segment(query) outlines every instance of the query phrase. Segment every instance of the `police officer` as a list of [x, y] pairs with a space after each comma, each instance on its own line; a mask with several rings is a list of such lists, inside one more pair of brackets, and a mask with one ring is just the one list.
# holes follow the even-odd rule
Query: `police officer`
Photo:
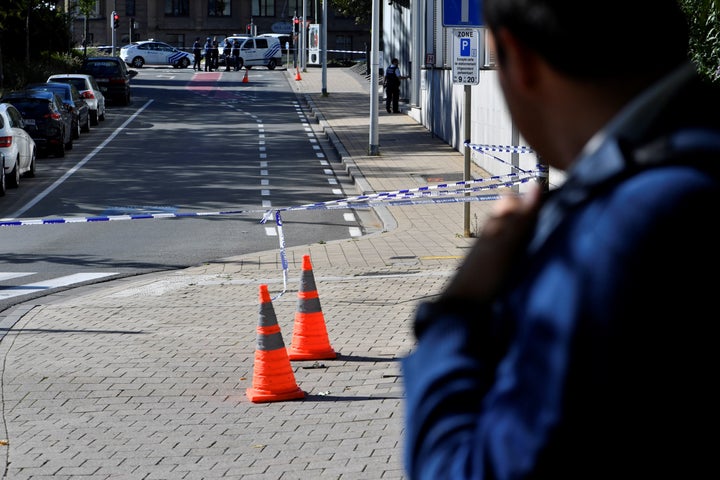
[[234, 39], [232, 51], [233, 58], [233, 62], [235, 70], [236, 71], [240, 70], [239, 66], [240, 50], [240, 42], [238, 39]]
[[210, 37], [207, 37], [206, 41], [204, 45], [204, 57], [205, 59], [204, 68], [205, 72], [213, 70], [212, 57], [212, 51], [213, 45]]
[[200, 37], [196, 37], [196, 39], [193, 45], [193, 49], [194, 61], [193, 70], [200, 71], [201, 67], [200, 66], [202, 56], [202, 52], [200, 40]]
[[217, 36], [213, 39], [211, 52], [212, 64], [212, 68], [217, 69], [219, 69], [219, 45], [217, 40]]
[[233, 46], [232, 41], [228, 38], [226, 38], [225, 41], [223, 53], [224, 54], [225, 64], [226, 68], [225, 71], [230, 71], [233, 64], [234, 67], [232, 51]]

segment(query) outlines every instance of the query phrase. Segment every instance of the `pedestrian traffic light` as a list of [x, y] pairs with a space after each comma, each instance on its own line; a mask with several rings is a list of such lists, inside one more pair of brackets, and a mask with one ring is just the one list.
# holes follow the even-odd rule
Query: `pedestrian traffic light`
[[251, 31], [251, 24], [247, 24], [247, 30], [249, 34]]
[[120, 18], [118, 13], [114, 11], [112, 14], [113, 20], [113, 28], [114, 30], [118, 29], [119, 25], [119, 18]]

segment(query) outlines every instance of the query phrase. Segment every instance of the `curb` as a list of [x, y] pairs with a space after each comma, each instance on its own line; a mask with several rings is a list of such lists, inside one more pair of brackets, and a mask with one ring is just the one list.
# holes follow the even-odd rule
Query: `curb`
[[[365, 178], [353, 158], [347, 151], [335, 132], [325, 119], [322, 113], [316, 106], [309, 94], [301, 94], [305, 103], [310, 110], [340, 158], [346, 172], [352, 180], [359, 194], [363, 195], [375, 193], [375, 191], [370, 184]], [[391, 231], [397, 228], [397, 222], [386, 206], [374, 206], [373, 209], [377, 214], [383, 225], [383, 232]]]

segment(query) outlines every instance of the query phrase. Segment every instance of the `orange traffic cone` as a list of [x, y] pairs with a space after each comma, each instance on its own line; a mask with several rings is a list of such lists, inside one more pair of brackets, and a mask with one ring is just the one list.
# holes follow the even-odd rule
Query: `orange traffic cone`
[[256, 403], [279, 401], [303, 398], [305, 394], [297, 385], [271, 301], [267, 285], [260, 285], [259, 296], [260, 301], [259, 312], [259, 320], [257, 330], [257, 346], [254, 359], [253, 387], [246, 389], [246, 394], [250, 401]]
[[249, 83], [248, 73], [249, 71], [249, 67], [245, 67], [245, 73], [243, 79], [242, 78], [242, 83]]
[[315, 282], [309, 255], [304, 255], [303, 260], [300, 286], [297, 296], [297, 304], [291, 345], [288, 350], [289, 360], [305, 360], [332, 359], [336, 358], [336, 353], [330, 345], [325, 323]]
[[296, 67], [296, 73], [295, 80], [298, 81], [302, 80], [301, 76], [300, 75], [299, 69], [300, 68]]

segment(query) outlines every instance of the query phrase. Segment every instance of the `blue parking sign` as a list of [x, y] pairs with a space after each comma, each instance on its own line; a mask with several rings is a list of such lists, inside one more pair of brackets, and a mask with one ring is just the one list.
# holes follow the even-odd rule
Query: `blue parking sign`
[[461, 38], [459, 41], [460, 46], [460, 50], [459, 55], [463, 57], [469, 57], [471, 54], [472, 41], [468, 38]]
[[443, 0], [443, 26], [447, 27], [451, 26], [458, 27], [478, 27], [482, 26], [482, 0]]

